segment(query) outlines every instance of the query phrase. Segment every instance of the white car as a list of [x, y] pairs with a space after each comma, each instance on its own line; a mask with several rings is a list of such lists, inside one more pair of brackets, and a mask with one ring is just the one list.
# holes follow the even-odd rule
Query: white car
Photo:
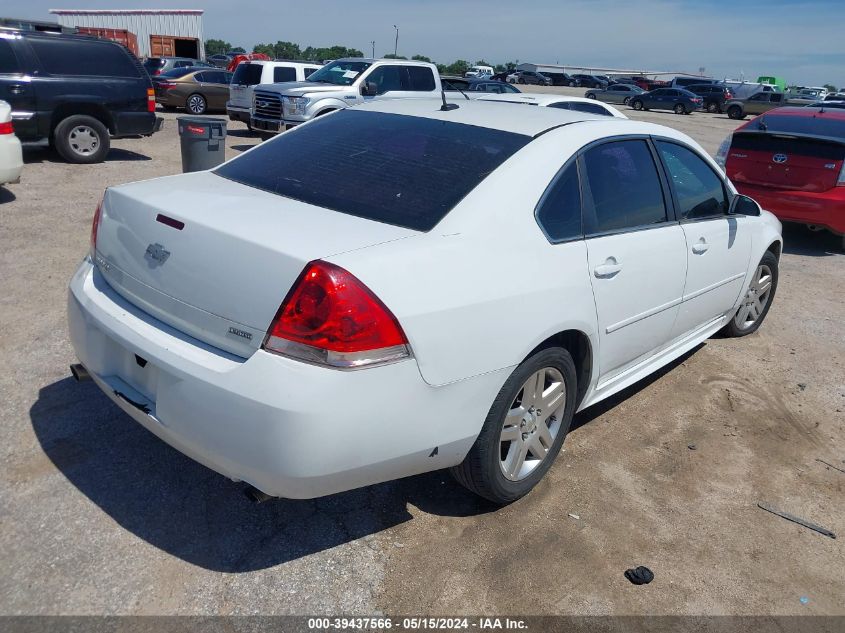
[[569, 110], [605, 116], [627, 119], [628, 117], [613, 106], [588, 98], [567, 96], [551, 94], [513, 93], [486, 95], [478, 99], [485, 101], [490, 101], [521, 104]]
[[574, 414], [640, 380], [721, 330], [736, 337], [756, 331], [767, 314], [777, 287], [781, 224], [749, 198], [739, 195], [705, 151], [685, 134], [660, 125], [548, 108], [512, 109], [476, 100], [443, 105], [429, 98], [373, 102], [317, 118], [214, 169], [108, 188], [94, 216], [91, 251], [71, 279], [68, 302], [69, 334], [81, 364], [72, 367], [78, 378], [89, 376], [123, 411], [169, 444], [212, 469], [272, 496], [311, 498], [449, 466], [464, 486], [500, 504], [526, 495], [547, 470], [560, 449]]
[[22, 148], [21, 143], [14, 132], [11, 115], [11, 106], [5, 101], [0, 100], [0, 185], [19, 182], [23, 167]]

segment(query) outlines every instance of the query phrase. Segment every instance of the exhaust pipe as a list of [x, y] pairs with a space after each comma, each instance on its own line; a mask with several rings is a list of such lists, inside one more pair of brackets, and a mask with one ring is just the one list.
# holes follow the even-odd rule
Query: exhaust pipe
[[83, 382], [91, 379], [90, 375], [85, 367], [80, 363], [70, 365], [70, 370], [74, 379], [78, 382]]
[[251, 501], [256, 504], [260, 504], [264, 502], [276, 498], [258, 489], [251, 485], [247, 485], [247, 486], [244, 490], [244, 492], [247, 497]]

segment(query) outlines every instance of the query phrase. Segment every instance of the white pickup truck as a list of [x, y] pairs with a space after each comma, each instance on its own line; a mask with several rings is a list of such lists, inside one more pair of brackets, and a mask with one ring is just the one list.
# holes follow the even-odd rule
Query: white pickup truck
[[251, 127], [264, 135], [276, 134], [326, 113], [380, 98], [408, 98], [437, 97], [441, 92], [441, 82], [436, 68], [433, 64], [408, 60], [348, 58], [331, 62], [309, 76], [305, 81], [273, 84], [255, 87], [251, 117]]

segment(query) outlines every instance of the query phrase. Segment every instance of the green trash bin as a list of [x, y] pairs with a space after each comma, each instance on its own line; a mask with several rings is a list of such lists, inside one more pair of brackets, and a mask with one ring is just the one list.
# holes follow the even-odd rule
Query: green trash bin
[[225, 159], [226, 120], [218, 118], [183, 116], [177, 118], [180, 141], [183, 172], [192, 172], [210, 169], [221, 164]]

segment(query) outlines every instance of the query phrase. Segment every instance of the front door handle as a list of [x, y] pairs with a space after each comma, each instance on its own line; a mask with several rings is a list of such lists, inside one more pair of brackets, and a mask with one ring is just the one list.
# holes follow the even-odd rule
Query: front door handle
[[620, 272], [623, 266], [613, 257], [608, 257], [604, 263], [595, 267], [594, 272], [595, 276], [599, 278], [609, 278], [614, 276]]
[[10, 93], [16, 95], [23, 94], [24, 90], [24, 86], [20, 84], [10, 84], [8, 88]]
[[693, 253], [698, 254], [704, 254], [709, 250], [709, 246], [704, 238], [701, 238], [700, 241], [693, 245], [691, 249]]

